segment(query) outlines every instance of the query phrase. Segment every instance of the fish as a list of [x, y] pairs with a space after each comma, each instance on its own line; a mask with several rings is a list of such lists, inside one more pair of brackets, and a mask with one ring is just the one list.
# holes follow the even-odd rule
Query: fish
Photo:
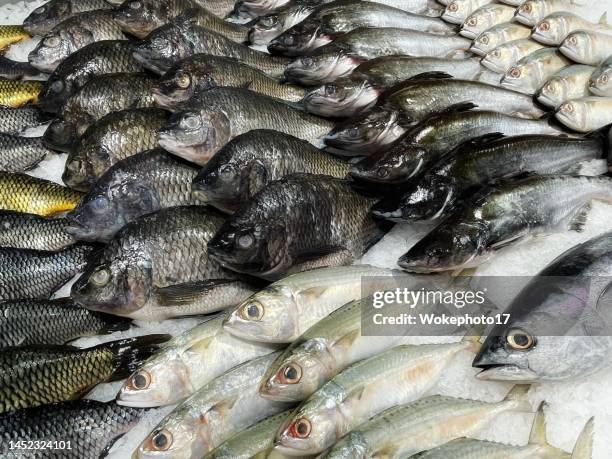
[[47, 116], [35, 107], [21, 107], [17, 108], [7, 107], [0, 107], [0, 132], [2, 133], [15, 135], [23, 133], [26, 129], [40, 126], [48, 121]]
[[316, 49], [312, 54], [298, 58], [289, 64], [284, 71], [284, 77], [286, 81], [298, 83], [306, 86], [327, 83], [349, 74], [364, 61], [379, 57], [395, 55], [408, 54], [413, 57], [422, 57], [461, 58], [467, 57], [467, 51], [470, 47], [472, 42], [464, 37], [456, 36], [444, 36], [406, 29], [392, 28], [358, 28], [337, 38], [329, 44]]
[[37, 78], [41, 76], [40, 72], [29, 64], [28, 62], [21, 62], [15, 61], [0, 55], [0, 78], [11, 80], [19, 80]]
[[610, 110], [612, 106], [612, 97], [598, 97], [586, 97], [565, 102], [559, 107], [555, 114], [556, 119], [569, 128], [579, 132], [587, 133], [601, 128], [612, 123], [612, 118]]
[[569, 230], [579, 231], [583, 227], [588, 207], [592, 200], [612, 201], [612, 179], [605, 177], [554, 175], [531, 176], [521, 180], [501, 182], [476, 195], [463, 209], [444, 220], [399, 259], [398, 264], [404, 269], [411, 272], [455, 271], [459, 269], [478, 266], [493, 256], [494, 252], [533, 235], [557, 233]]
[[[606, 331], [600, 328], [609, 329], [609, 276], [612, 271], [612, 234], [607, 232], [573, 247], [556, 258], [524, 287], [507, 309], [512, 315], [506, 327], [493, 327], [472, 365], [480, 371], [476, 378], [483, 380], [567, 381], [579, 378], [587, 378], [599, 370], [608, 357], [612, 343]], [[578, 354], [575, 349], [589, 349], [588, 353]]]
[[251, 24], [248, 36], [248, 41], [251, 45], [262, 46], [266, 46], [275, 38], [279, 36], [284, 32], [301, 22], [314, 12], [319, 5], [323, 3], [329, 3], [328, 1], [320, 2], [316, 0], [315, 1], [297, 2], [289, 2], [276, 12], [264, 15], [254, 19]]
[[589, 82], [594, 71], [595, 67], [576, 64], [565, 68], [559, 71], [542, 86], [536, 94], [537, 100], [542, 104], [556, 109], [564, 102], [570, 100], [589, 96]]
[[276, 435], [275, 450], [290, 455], [302, 454], [304, 455], [320, 453], [331, 447], [346, 434], [377, 414], [387, 409], [419, 399], [431, 389], [456, 355], [463, 351], [470, 351], [475, 354], [480, 344], [477, 338], [449, 344], [400, 345], [356, 363], [332, 378], [300, 405], [283, 424]]
[[67, 100], [62, 109], [60, 118], [55, 119], [49, 126], [44, 135], [45, 144], [51, 148], [61, 151], [69, 151], [89, 127], [110, 113], [127, 109], [153, 107], [154, 101], [152, 92], [154, 79], [145, 73], [114, 73], [95, 77], [78, 90]]
[[44, 159], [53, 152], [44, 146], [42, 141], [42, 137], [23, 137], [10, 134], [0, 133], [0, 169], [9, 172], [23, 172], [34, 168]]
[[293, 102], [299, 102], [304, 96], [305, 92], [302, 88], [288, 84], [282, 85], [275, 79], [258, 70], [231, 58], [220, 57], [203, 54], [198, 54], [183, 60], [173, 67], [157, 81], [153, 90], [154, 99], [157, 105], [165, 108], [174, 109], [200, 93], [218, 87], [247, 88], [252, 91], [272, 97]]
[[61, 440], [71, 445], [71, 449], [62, 449], [62, 454], [68, 459], [97, 459], [107, 451], [117, 439], [134, 427], [149, 410], [134, 409], [117, 405], [114, 401], [104, 403], [92, 400], [78, 400], [80, 401], [67, 402], [4, 414], [0, 417], [0, 430], [3, 436], [3, 441], [0, 445], [0, 456], [7, 458], [16, 458], [23, 454], [10, 449], [9, 438], [18, 438], [25, 442], [33, 441], [56, 442]]
[[43, 83], [39, 81], [23, 81], [0, 78], [0, 106], [16, 108], [21, 107], [27, 104], [35, 104], [39, 102], [39, 98], [43, 87]]
[[27, 33], [33, 36], [37, 35], [41, 36], [52, 30], [52, 29], [63, 21], [79, 13], [103, 9], [109, 9], [113, 6], [104, 0], [51, 0], [32, 11], [23, 23], [23, 27]]
[[468, 38], [474, 39], [492, 27], [502, 23], [506, 23], [512, 20], [516, 9], [508, 5], [491, 3], [483, 6], [474, 11], [468, 16], [463, 24], [459, 33]]
[[484, 428], [499, 414], [515, 411], [531, 411], [531, 406], [525, 398], [528, 386], [515, 386], [503, 401], [491, 403], [474, 400], [435, 395], [389, 409], [373, 417], [345, 436], [326, 453], [321, 455], [322, 459], [332, 459], [366, 457], [365, 450], [370, 458], [382, 455], [391, 458], [407, 457], [443, 444], [455, 439], [476, 434]]
[[289, 135], [271, 130], [253, 130], [239, 136], [227, 144], [210, 159], [193, 180], [192, 187], [193, 192], [198, 199], [223, 211], [231, 213], [237, 210], [241, 204], [248, 201], [270, 183], [292, 174], [301, 172], [327, 175], [339, 178], [345, 178], [349, 169], [349, 164], [322, 151], [305, 141]]
[[533, 30], [532, 39], [549, 46], [560, 46], [567, 36], [574, 31], [582, 29], [591, 30], [599, 30], [603, 29], [607, 26], [605, 13], [601, 18], [599, 24], [595, 24], [581, 17], [566, 11], [560, 11], [549, 15], [536, 24]]
[[499, 46], [512, 41], [524, 39], [528, 39], [531, 35], [531, 29], [515, 22], [507, 22], [495, 25], [479, 34], [474, 40], [472, 47], [469, 49], [474, 53], [483, 56]]
[[612, 45], [612, 38], [609, 34], [596, 32], [587, 30], [579, 30], [570, 33], [561, 44], [559, 50], [562, 54], [576, 62], [581, 64], [597, 66], [609, 57], [609, 50]]
[[126, 40], [103, 40], [88, 45], [67, 57], [56, 69], [45, 84], [40, 95], [39, 106], [42, 110], [52, 113], [59, 113], [68, 98], [85, 85], [91, 79], [104, 74], [125, 72], [129, 73], [142, 71], [142, 67], [133, 55], [135, 45], [131, 42]]
[[61, 345], [83, 336], [92, 336], [126, 330], [130, 327], [130, 321], [113, 316], [86, 310], [78, 307], [69, 299], [62, 298], [55, 300], [19, 300], [0, 303], [0, 350], [8, 347], [36, 345]]
[[548, 48], [535, 51], [517, 62], [506, 72], [501, 81], [501, 86], [530, 95], [535, 94], [547, 80], [563, 69], [571, 65], [572, 62], [554, 48]]
[[214, 15], [206, 9], [199, 7], [195, 7], [185, 11], [171, 21], [176, 24], [185, 23], [189, 23], [203, 27], [221, 35], [236, 43], [245, 43], [248, 38], [248, 27], [243, 25], [226, 21]]
[[599, 65], [593, 73], [588, 83], [590, 92], [595, 95], [605, 97], [612, 96], [612, 58], [608, 58]]
[[444, 35], [454, 35], [457, 29], [438, 18], [426, 17], [374, 2], [350, 1], [329, 3], [316, 9], [308, 18], [289, 29], [269, 43], [267, 47], [268, 51], [273, 54], [288, 56], [298, 56], [306, 54], [324, 45], [328, 44], [341, 35], [361, 27], [393, 27]]
[[225, 19], [234, 22], [246, 22], [262, 15], [268, 14], [276, 11], [289, 3], [291, 0], [236, 0], [231, 13]]
[[36, 214], [42, 216], [50, 216], [72, 210], [81, 199], [82, 193], [62, 186], [50, 181], [29, 176], [22, 173], [0, 172], [0, 210], [9, 210]]
[[458, 210], [461, 200], [476, 190], [500, 179], [514, 177], [524, 174], [584, 174], [580, 166], [590, 166], [593, 162], [602, 163], [599, 168], [602, 173], [606, 168], [604, 158], [608, 156], [603, 140], [597, 137], [587, 138], [574, 138], [546, 135], [530, 135], [511, 137], [505, 137], [498, 134], [490, 134], [479, 138], [468, 140], [448, 156], [443, 158], [430, 169], [404, 193], [398, 196], [389, 196], [371, 208], [374, 215], [381, 218], [387, 218], [393, 221], [409, 221], [434, 220], [446, 217]]
[[466, 110], [473, 105], [467, 104], [454, 107], [445, 113], [432, 116], [411, 129], [387, 150], [364, 159], [352, 166], [350, 172], [353, 178], [377, 184], [394, 184], [405, 183], [417, 177], [444, 156], [462, 143], [472, 138], [493, 133], [502, 133], [506, 135], [545, 134], [562, 134], [561, 129], [551, 125], [549, 120], [533, 120], [518, 118], [492, 111], [482, 111]]
[[165, 208], [188, 205], [194, 205], [199, 202], [191, 194], [191, 184], [199, 169], [160, 149], [142, 152], [118, 162], [112, 166], [99, 178], [93, 187], [67, 216], [66, 232], [80, 240], [109, 242], [122, 227], [142, 216]]
[[154, 353], [162, 343], [168, 339], [168, 335], [150, 335], [104, 343], [93, 347], [82, 349], [65, 345], [34, 345], [6, 348], [0, 351], [0, 373], [3, 389], [0, 393], [0, 413], [77, 399], [102, 382], [119, 380], [129, 374], [144, 360]]
[[[276, 280], [289, 274], [323, 266], [339, 266], [352, 263], [383, 236], [390, 228], [371, 218], [368, 211], [375, 199], [356, 193], [348, 181], [331, 177], [308, 174], [294, 174], [270, 184], [243, 206], [225, 222], [208, 244], [209, 254], [226, 268], [269, 280]], [[324, 229], [315, 233], [303, 230], [314, 227]]]
[[578, 3], [576, 0], [528, 0], [519, 5], [516, 11], [515, 20], [528, 26], [533, 27], [539, 22], [551, 14], [564, 11], [571, 12]]
[[157, 137], [158, 144], [164, 149], [199, 165], [205, 165], [209, 159], [225, 145], [237, 136], [254, 129], [273, 129], [316, 144], [333, 128], [333, 122], [308, 114], [289, 104], [255, 92], [238, 88], [219, 88], [202, 93], [183, 107], [181, 111], [174, 113], [159, 131]]
[[195, 24], [191, 21], [185, 21], [181, 23], [169, 23], [155, 30], [135, 46], [134, 56], [147, 69], [160, 75], [167, 72], [170, 68], [181, 60], [200, 53], [204, 53], [216, 56], [232, 58], [252, 67], [256, 68], [273, 77], [280, 77], [290, 60], [286, 58], [270, 55], [250, 48], [242, 44], [234, 42], [220, 34]]
[[539, 50], [546, 50], [545, 46], [530, 39], [518, 39], [503, 44], [485, 54], [481, 62], [483, 66], [495, 72], [504, 74], [514, 66], [517, 62]]
[[75, 243], [76, 241], [73, 237], [64, 231], [67, 221], [65, 218], [61, 217], [50, 218], [37, 215], [20, 212], [10, 211], [0, 211], [0, 247], [7, 247], [48, 251], [57, 251], [62, 250]]
[[[122, 406], [141, 407], [150, 407], [172, 405], [182, 401], [216, 378], [238, 365], [271, 353], [276, 350], [275, 346], [251, 342], [236, 338], [223, 330], [222, 323], [226, 316], [225, 312], [207, 318], [202, 323], [167, 342], [157, 353], [150, 358], [126, 380], [117, 397], [117, 403]], [[256, 387], [251, 379], [251, 385]]]
[[30, 38], [30, 36], [22, 26], [18, 25], [0, 25], [0, 52], [3, 52], [13, 44]]
[[442, 15], [442, 19], [452, 24], [456, 24], [460, 25], [464, 23], [467, 18], [476, 10], [483, 6], [493, 3], [493, 0], [453, 0], [448, 3]]
[[62, 286], [71, 279], [85, 267], [87, 258], [94, 248], [90, 245], [82, 244], [76, 244], [56, 252], [27, 249], [5, 248], [0, 249], [0, 258], [2, 269], [0, 273], [0, 301], [20, 299], [47, 299]]
[[157, 147], [157, 130], [164, 126], [170, 114], [164, 110], [156, 108], [141, 108], [113, 112], [105, 116], [87, 129], [69, 154], [62, 177], [63, 182], [69, 187], [83, 191], [88, 191], [102, 175], [114, 164], [119, 161], [142, 151]]
[[112, 10], [98, 10], [80, 13], [62, 22], [42, 37], [40, 43], [28, 54], [28, 61], [34, 68], [46, 73], [52, 73], [63, 60], [78, 50], [92, 43], [103, 40], [121, 40], [126, 38], [114, 20]]
[[209, 382], [167, 415], [143, 441], [133, 454], [135, 459], [180, 457], [194, 459], [198, 459], [238, 433], [269, 416], [277, 414], [291, 406], [286, 403], [274, 401], [258, 396], [257, 387], [253, 382], [259, 380], [269, 365], [278, 353], [272, 353], [242, 364]]

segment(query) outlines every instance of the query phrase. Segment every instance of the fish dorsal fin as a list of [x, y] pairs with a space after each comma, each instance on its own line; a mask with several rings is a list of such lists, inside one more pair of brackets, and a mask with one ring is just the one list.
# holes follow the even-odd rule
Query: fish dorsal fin
[[579, 436], [572, 452], [571, 459], [592, 459], [593, 445], [594, 421], [594, 417], [591, 417], [587, 422], [584, 427]]
[[430, 80], [447, 79], [451, 79], [454, 77], [446, 72], [438, 71], [430, 71], [428, 72], [424, 72], [413, 76], [404, 81]]
[[474, 109], [478, 107], [479, 106], [472, 102], [462, 102], [455, 104], [451, 105], [440, 111], [440, 113], [457, 113], [466, 112]]
[[548, 446], [548, 441], [546, 435], [546, 422], [544, 412], [544, 408], [546, 404], [542, 402], [539, 407], [534, 419], [531, 430], [529, 441], [530, 444], [535, 444], [544, 446]]
[[177, 306], [190, 304], [200, 300], [205, 293], [211, 290], [216, 286], [226, 284], [232, 282], [227, 280], [209, 280], [205, 281], [192, 282], [168, 286], [154, 289], [157, 302], [160, 306]]

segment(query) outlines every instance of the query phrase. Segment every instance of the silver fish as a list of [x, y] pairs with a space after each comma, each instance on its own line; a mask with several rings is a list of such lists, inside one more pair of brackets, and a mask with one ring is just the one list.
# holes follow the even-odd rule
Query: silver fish
[[536, 94], [537, 100], [545, 105], [556, 109], [564, 102], [573, 99], [585, 97], [589, 95], [589, 83], [591, 76], [595, 70], [595, 67], [582, 65], [572, 65], [563, 69], [558, 72], [544, 84]]
[[494, 0], [452, 0], [447, 5], [442, 17], [445, 21], [455, 24], [463, 24], [468, 16], [477, 9], [488, 4], [493, 3]]
[[549, 48], [536, 51], [518, 61], [515, 65], [508, 69], [501, 81], [501, 86], [528, 94], [535, 94], [549, 78], [562, 69], [571, 65], [571, 61], [566, 58], [554, 48]]
[[503, 44], [485, 54], [481, 62], [483, 66], [495, 72], [504, 74], [514, 65], [520, 60], [536, 51], [544, 49], [546, 46], [529, 39], [518, 39]]
[[599, 65], [592, 75], [589, 82], [589, 89], [594, 95], [606, 97], [612, 96], [612, 57], [607, 59]]
[[511, 41], [530, 38], [531, 32], [529, 28], [515, 22], [508, 22], [504, 23], [498, 24], [486, 30], [476, 37], [470, 50], [476, 54], [483, 56], [489, 52], [502, 45]]
[[606, 13], [601, 18], [599, 24], [595, 24], [567, 11], [560, 11], [547, 16], [534, 26], [532, 39], [549, 46], [559, 46], [570, 33], [580, 29], [593, 30], [606, 29]]
[[555, 115], [558, 120], [566, 126], [576, 131], [586, 133], [604, 127], [612, 122], [612, 97], [586, 97], [579, 99], [571, 100], [564, 103], [559, 107]]
[[512, 20], [516, 9], [503, 4], [492, 3], [481, 7], [473, 12], [467, 17], [460, 30], [460, 34], [466, 37], [474, 39], [492, 27]]
[[560, 46], [559, 51], [569, 58], [579, 63], [587, 65], [598, 65], [610, 56], [610, 47], [612, 47], [612, 35], [585, 30], [579, 30], [571, 33], [567, 36]]
[[527, 0], [518, 7], [516, 13], [516, 20], [531, 27], [535, 26], [540, 21], [551, 14], [561, 11], [571, 11], [574, 5], [578, 3], [576, 0]]

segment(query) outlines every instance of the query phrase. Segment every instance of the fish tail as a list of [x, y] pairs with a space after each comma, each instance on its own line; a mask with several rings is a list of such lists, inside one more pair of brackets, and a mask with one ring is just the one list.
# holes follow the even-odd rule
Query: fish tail
[[127, 377], [131, 374], [148, 358], [159, 349], [160, 345], [170, 339], [170, 335], [158, 334], [130, 338], [102, 344], [97, 347], [102, 348], [112, 351], [114, 358], [114, 372], [109, 380], [112, 381], [122, 379]]
[[587, 422], [584, 427], [579, 436], [572, 452], [571, 459], [592, 459], [593, 447], [594, 419], [592, 416]]

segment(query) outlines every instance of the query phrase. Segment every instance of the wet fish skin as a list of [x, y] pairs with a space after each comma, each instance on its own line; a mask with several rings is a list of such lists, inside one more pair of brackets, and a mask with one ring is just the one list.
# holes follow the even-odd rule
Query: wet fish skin
[[18, 108], [6, 107], [0, 107], [0, 132], [8, 134], [19, 134], [29, 128], [36, 127], [47, 122], [47, 116], [35, 107], [22, 107]]
[[197, 198], [226, 212], [235, 212], [242, 203], [249, 200], [270, 183], [293, 173], [303, 172], [328, 175], [340, 178], [346, 177], [349, 167], [347, 163], [323, 152], [307, 142], [289, 135], [270, 130], [253, 130], [239, 136], [225, 146], [210, 159], [193, 180], [192, 189]]
[[150, 108], [133, 109], [110, 113], [88, 128], [70, 153], [67, 159], [62, 179], [66, 185], [72, 188], [84, 191], [88, 191], [95, 183], [113, 164], [137, 153], [157, 147], [157, 131], [168, 121], [169, 113], [162, 109]]
[[39, 98], [43, 87], [43, 83], [38, 81], [19, 81], [0, 78], [0, 106], [16, 108], [32, 103], [35, 104], [39, 102]]
[[9, 172], [22, 172], [36, 167], [45, 157], [53, 152], [45, 147], [42, 141], [42, 137], [23, 137], [10, 134], [0, 133], [0, 169]]
[[492, 3], [482, 6], [471, 13], [466, 19], [461, 28], [460, 34], [468, 38], [474, 39], [487, 30], [496, 25], [507, 22], [512, 20], [516, 9], [508, 5]]
[[24, 20], [23, 27], [30, 35], [44, 35], [60, 23], [65, 20], [79, 13], [89, 11], [112, 8], [111, 4], [103, 0], [51, 0], [32, 11], [28, 17]]
[[520, 60], [506, 72], [501, 81], [501, 86], [510, 89], [528, 94], [535, 94], [549, 78], [559, 71], [571, 65], [571, 61], [564, 56], [554, 48], [545, 48], [534, 52]]
[[231, 12], [226, 19], [237, 22], [243, 22], [251, 20], [263, 15], [274, 12], [288, 4], [290, 0], [237, 0]]
[[39, 77], [41, 73], [27, 62], [17, 62], [3, 56], [0, 56], [0, 78], [11, 80], [19, 80], [29, 78]]
[[576, 99], [565, 102], [560, 106], [555, 114], [556, 118], [563, 124], [571, 129], [579, 132], [586, 133], [599, 129], [611, 123], [612, 119], [610, 110], [612, 106], [612, 97], [583, 97], [585, 98]]
[[8, 211], [0, 211], [0, 247], [8, 247], [39, 250], [54, 251], [61, 250], [76, 242], [75, 239], [65, 232], [64, 228], [67, 222], [64, 218], [49, 218], [27, 213]]
[[595, 95], [605, 97], [612, 96], [612, 59], [608, 58], [598, 66], [592, 75], [589, 81], [589, 91]]
[[484, 31], [476, 37], [470, 50], [476, 54], [483, 56], [499, 46], [514, 40], [526, 39], [531, 36], [531, 29], [515, 22], [508, 22], [504, 23], [498, 24]]
[[550, 46], [559, 46], [571, 32], [582, 29], [593, 30], [597, 30], [602, 26], [595, 24], [567, 11], [560, 11], [549, 15], [534, 26], [532, 37], [533, 39], [543, 44]]
[[505, 43], [490, 51], [482, 58], [482, 65], [495, 72], [505, 74], [511, 67], [524, 58], [539, 50], [545, 49], [544, 45], [529, 39], [520, 39]]
[[267, 46], [272, 40], [280, 35], [287, 30], [306, 19], [310, 14], [316, 10], [320, 3], [329, 3], [329, 1], [319, 2], [317, 0], [305, 2], [290, 2], [276, 12], [255, 18], [249, 31], [248, 40], [250, 44], [254, 45]]
[[22, 26], [18, 25], [0, 25], [0, 52], [4, 51], [13, 44], [26, 39], [30, 39], [30, 35], [26, 32]]
[[564, 102], [570, 100], [585, 97], [589, 95], [589, 82], [596, 67], [580, 65], [576, 65], [572, 65], [561, 70], [545, 83], [536, 94], [536, 97], [539, 102], [545, 105], [556, 109]]
[[87, 257], [93, 250], [93, 246], [82, 244], [77, 244], [58, 252], [53, 252], [24, 249], [4, 248], [0, 250], [0, 260], [3, 268], [0, 272], [0, 301], [20, 299], [47, 299], [58, 289], [78, 273], [85, 266]]
[[477, 266], [489, 258], [500, 243], [507, 245], [519, 238], [530, 235], [563, 231], [564, 227], [569, 229], [578, 228], [580, 223], [572, 224], [580, 210], [593, 199], [612, 201], [612, 180], [607, 177], [548, 175], [528, 177], [522, 180], [506, 182], [486, 190], [472, 200], [466, 208], [446, 219], [436, 228], [409, 250], [397, 263], [404, 269], [411, 272], [430, 272], [452, 270]]
[[291, 85], [282, 85], [261, 71], [233, 59], [203, 54], [197, 54], [180, 62], [170, 69], [156, 84], [153, 90], [154, 97], [158, 106], [173, 109], [200, 93], [218, 87], [226, 87], [245, 88], [258, 93], [292, 102], [299, 102], [304, 96], [304, 89]]
[[571, 12], [573, 8], [574, 0], [527, 0], [518, 6], [515, 17], [515, 20], [528, 26], [533, 27], [546, 17], [554, 13], [566, 11]]
[[453, 0], [448, 3], [441, 18], [450, 23], [459, 25], [463, 24], [470, 14], [482, 6], [492, 3], [494, 0]]
[[609, 50], [612, 45], [612, 38], [610, 35], [587, 30], [579, 30], [573, 32], [568, 35], [560, 46], [559, 51], [569, 58], [578, 63], [588, 65], [598, 65], [609, 57]]

